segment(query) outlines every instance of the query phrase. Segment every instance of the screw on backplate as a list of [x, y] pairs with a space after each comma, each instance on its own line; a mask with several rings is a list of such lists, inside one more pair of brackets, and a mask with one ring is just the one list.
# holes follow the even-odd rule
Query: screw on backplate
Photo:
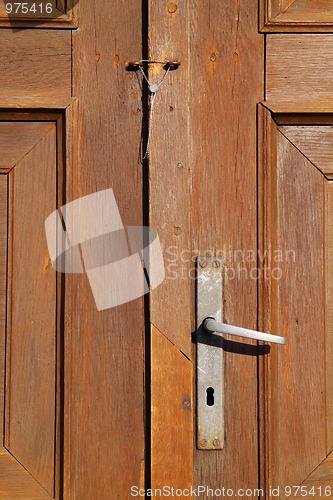
[[207, 445], [207, 441], [205, 440], [200, 440], [199, 443], [200, 448], [201, 447], [205, 447]]
[[199, 264], [201, 268], [205, 268], [207, 264], [207, 262], [205, 261], [200, 261]]
[[219, 447], [220, 445], [220, 441], [217, 439], [216, 438], [213, 442], [214, 447]]
[[214, 261], [213, 263], [213, 267], [216, 268], [220, 267], [220, 262], [218, 261]]
[[191, 401], [187, 399], [183, 401], [182, 404], [183, 408], [185, 409], [189, 409], [191, 406]]

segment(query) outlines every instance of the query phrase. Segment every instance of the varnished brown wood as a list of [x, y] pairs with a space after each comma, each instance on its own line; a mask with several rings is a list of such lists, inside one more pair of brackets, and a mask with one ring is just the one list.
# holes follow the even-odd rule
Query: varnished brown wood
[[[168, 9], [168, 1], [149, 0], [151, 58], [163, 60], [178, 60], [182, 64], [179, 68], [169, 73], [157, 98], [154, 113], [154, 127], [150, 143], [150, 165], [149, 169], [150, 189], [150, 224], [158, 229], [164, 250], [166, 277], [162, 285], [151, 293], [151, 323], [172, 341], [188, 357], [192, 357], [191, 334], [193, 324], [193, 296], [190, 289], [193, 288], [194, 264], [191, 258], [190, 215], [190, 188], [192, 176], [190, 122], [190, 92], [188, 87], [189, 73], [189, 51], [190, 17], [191, 8], [186, 0], [179, 1], [175, 7]], [[150, 81], [159, 81], [165, 70], [160, 65], [150, 65]], [[164, 314], [170, 305], [172, 303], [172, 314]]]
[[43, 97], [55, 95], [58, 97], [71, 98], [71, 31], [39, 30], [30, 29], [14, 31], [10, 29], [2, 29], [0, 33], [0, 41], [2, 49], [0, 59], [2, 69], [0, 77], [0, 101], [4, 96], [6, 99], [27, 96]]
[[193, 364], [165, 336], [152, 325], [151, 336], [151, 357], [152, 361], [151, 376], [151, 396], [152, 418], [151, 438], [152, 446], [151, 456], [152, 464], [152, 488], [161, 488], [172, 480], [172, 485], [176, 488], [189, 488], [193, 483], [193, 399], [192, 380]]
[[36, 122], [32, 123], [26, 122], [25, 123], [12, 121], [14, 122], [0, 122], [0, 171], [5, 173], [9, 171], [32, 150], [41, 139], [48, 134], [51, 129], [54, 128], [54, 123]]
[[264, 32], [331, 32], [333, 28], [333, 10], [331, 0], [260, 0], [261, 16], [260, 15], [261, 29]]
[[310, 103], [312, 107], [327, 105], [333, 93], [333, 68], [326, 62], [333, 57], [333, 35], [324, 35], [306, 34], [302, 35], [284, 34], [284, 35], [267, 36], [267, 48], [266, 99], [280, 104], [289, 104], [291, 101], [294, 105]]
[[[257, 264], [248, 260], [249, 252], [256, 248], [256, 111], [257, 102], [261, 100], [263, 88], [263, 40], [257, 31], [257, 11], [252, 1], [244, 0], [239, 2], [197, 1], [193, 3], [191, 24], [194, 28], [191, 40], [191, 72], [192, 78], [191, 121], [192, 141], [189, 147], [192, 153], [193, 177], [193, 192], [191, 212], [193, 247], [200, 255], [217, 255], [225, 261], [224, 307], [224, 320], [228, 323], [256, 329], [256, 280], [250, 278], [251, 271]], [[256, 399], [257, 384], [256, 347], [246, 340], [236, 342], [230, 338], [226, 346], [224, 400], [226, 428], [224, 450], [215, 452], [195, 451], [195, 483], [218, 488], [222, 485], [236, 490], [242, 484], [255, 488], [258, 480], [258, 463], [252, 458], [257, 456], [258, 444]], [[251, 46], [251, 58], [248, 58], [248, 46]]]
[[333, 126], [316, 126], [306, 125], [304, 126], [283, 126], [279, 128], [280, 132], [298, 149], [325, 175], [329, 178], [332, 178], [333, 174]]
[[[142, 484], [145, 457], [144, 372], [144, 311], [142, 298], [98, 313], [86, 275], [66, 275], [65, 327], [65, 390], [64, 495], [65, 499], [114, 498], [127, 498], [130, 494], [130, 486]], [[110, 5], [107, 0], [80, 0], [80, 30], [73, 32], [73, 94], [79, 100], [66, 114], [66, 120], [71, 130], [70, 150], [67, 159], [66, 196], [69, 201], [108, 188], [113, 189], [124, 225], [142, 225], [142, 165], [138, 163], [142, 114], [141, 91], [136, 78], [125, 70], [125, 61], [131, 58], [140, 58], [142, 38], [141, 19], [141, 0]]]
[[30, 475], [28, 471], [23, 468], [8, 451], [1, 447], [0, 452], [0, 498], [11, 500], [19, 499], [26, 500], [44, 500], [54, 498], [50, 496], [44, 488]]
[[8, 183], [8, 179], [6, 175], [0, 175], [0, 402], [1, 400], [0, 407], [0, 446], [3, 445], [4, 411], [4, 405], [3, 405], [5, 394], [4, 395], [5, 381], [5, 356], [6, 334], [6, 302], [7, 280], [7, 218], [8, 208], [7, 203]]
[[[56, 175], [56, 141], [55, 124], [49, 131], [27, 155], [17, 163], [10, 175], [11, 196], [9, 202], [11, 213], [10, 256], [10, 306], [7, 313], [8, 332], [7, 337], [6, 414], [5, 444], [11, 453], [49, 493], [53, 494], [54, 487], [55, 425], [55, 401], [56, 387], [55, 383], [56, 343], [56, 276], [52, 268], [48, 255], [44, 232], [45, 219], [56, 207], [57, 194]], [[33, 179], [33, 185], [29, 183], [27, 179]], [[33, 168], [34, 176], [28, 173]], [[33, 196], [39, 192], [38, 200]]]

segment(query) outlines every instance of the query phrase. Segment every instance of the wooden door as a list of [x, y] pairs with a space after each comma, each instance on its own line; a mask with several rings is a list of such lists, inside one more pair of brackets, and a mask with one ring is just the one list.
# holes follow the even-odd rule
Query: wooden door
[[[333, 485], [332, 458], [332, 255], [332, 78], [331, 71], [333, 11], [329, 1], [280, 0], [198, 1], [135, 0], [111, 3], [105, 0], [50, 1], [51, 11], [36, 12], [6, 12], [5, 1], [0, 7], [0, 241], [0, 347], [1, 407], [0, 498], [127, 499], [147, 489], [168, 487], [184, 491], [201, 486], [199, 498], [218, 497], [222, 487], [227, 497], [268, 498], [274, 487], [275, 497], [325, 495]], [[71, 201], [112, 187], [124, 226], [150, 226], [157, 229], [163, 249], [166, 276], [163, 283], [147, 296], [98, 312], [86, 274], [56, 273], [49, 258], [44, 223], [50, 214]], [[223, 322], [287, 336], [287, 346], [260, 347], [253, 341], [224, 337], [224, 409], [225, 431], [223, 450], [196, 450], [195, 371], [195, 260], [201, 255], [223, 260]], [[149, 157], [139, 162], [141, 133], [147, 143], [150, 95], [138, 72], [126, 71], [126, 60], [180, 60], [179, 69], [170, 71], [157, 94], [151, 124]], [[164, 75], [163, 64], [149, 65], [148, 79], [154, 84]]]
[[[162, 92], [155, 110], [150, 160], [150, 185], [151, 223], [160, 230], [168, 252], [169, 280], [151, 294], [152, 347], [152, 484], [160, 487], [172, 476], [176, 485], [208, 485], [217, 491], [223, 486], [240, 499], [246, 489], [249, 497], [330, 496], [333, 478], [331, 448], [332, 395], [331, 324], [330, 190], [332, 86], [330, 61], [332, 42], [332, 7], [329, 2], [293, 1], [261, 1], [258, 20], [257, 3], [244, 0], [239, 2], [150, 3], [150, 56], [162, 58], [171, 49], [173, 57], [186, 64], [179, 74], [174, 71], [169, 87]], [[184, 375], [189, 370], [187, 357], [195, 367], [195, 352], [188, 349], [188, 330], [195, 330], [194, 261], [197, 256], [215, 256], [224, 260], [224, 322], [286, 336], [287, 346], [270, 346], [269, 351], [246, 340], [236, 341], [227, 335], [224, 345], [224, 399], [225, 437], [223, 450], [216, 451], [191, 450], [192, 430], [186, 421], [187, 399], [190, 387]], [[178, 361], [163, 363], [163, 355], [167, 347]], [[174, 467], [173, 456], [177, 463], [193, 464], [184, 476], [183, 468]], [[168, 412], [159, 412], [167, 394]], [[172, 308], [172, 315], [163, 314], [162, 308]], [[170, 377], [170, 365], [178, 374]], [[201, 498], [210, 498], [206, 489]], [[172, 448], [172, 456], [163, 451]], [[161, 182], [168, 170], [168, 180]]]
[[51, 2], [52, 13], [15, 12], [7, 16], [5, 2], [1, 2], [0, 17], [0, 81], [1, 297], [1, 363], [1, 412], [0, 497], [5, 499], [66, 498], [128, 498], [130, 484], [144, 484], [145, 466], [144, 336], [144, 298], [103, 311], [97, 310], [86, 274], [56, 273], [50, 260], [45, 231], [46, 218], [66, 203], [112, 187], [124, 226], [142, 226], [142, 167], [137, 161], [141, 129], [141, 98], [137, 86], [125, 70], [125, 61], [133, 48], [141, 54], [141, 1], [114, 4], [75, 0]]
[[263, 328], [281, 332], [288, 337], [288, 348], [281, 350], [273, 348], [269, 357], [262, 361], [262, 413], [264, 434], [265, 470], [269, 484], [279, 486], [281, 490], [280, 498], [285, 498], [290, 494], [299, 498], [307, 492], [309, 496], [330, 496], [333, 478], [332, 459], [332, 379], [331, 290], [332, 188], [331, 175], [332, 129], [330, 116], [318, 113], [309, 115], [295, 112], [277, 115], [266, 108], [261, 108], [262, 126], [262, 144], [268, 145], [268, 155], [263, 158], [260, 174], [261, 183], [260, 194], [261, 248], [270, 278], [261, 284], [261, 319]]

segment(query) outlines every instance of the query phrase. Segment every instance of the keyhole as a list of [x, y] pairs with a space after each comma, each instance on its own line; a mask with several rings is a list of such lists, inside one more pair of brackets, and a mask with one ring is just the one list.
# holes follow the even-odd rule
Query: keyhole
[[214, 389], [212, 387], [208, 387], [206, 390], [206, 394], [207, 394], [206, 398], [206, 402], [207, 406], [211, 406], [210, 407], [214, 405]]

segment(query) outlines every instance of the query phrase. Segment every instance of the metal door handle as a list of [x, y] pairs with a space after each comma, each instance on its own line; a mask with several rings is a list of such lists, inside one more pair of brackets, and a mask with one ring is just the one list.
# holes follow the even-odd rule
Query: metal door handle
[[197, 327], [198, 331], [197, 344], [197, 448], [203, 450], [218, 450], [223, 448], [225, 439], [224, 410], [224, 391], [226, 382], [224, 378], [224, 361], [223, 334], [231, 335], [280, 344], [286, 344], [286, 338], [229, 325], [222, 323], [223, 313], [223, 262], [217, 258], [199, 257], [197, 269], [196, 291], [197, 295], [196, 306]]
[[235, 336], [268, 342], [279, 344], [286, 344], [287, 339], [283, 337], [252, 330], [247, 329], [226, 324], [217, 321], [213, 318], [207, 317], [203, 322], [203, 326], [205, 330], [209, 333], [217, 332]]

